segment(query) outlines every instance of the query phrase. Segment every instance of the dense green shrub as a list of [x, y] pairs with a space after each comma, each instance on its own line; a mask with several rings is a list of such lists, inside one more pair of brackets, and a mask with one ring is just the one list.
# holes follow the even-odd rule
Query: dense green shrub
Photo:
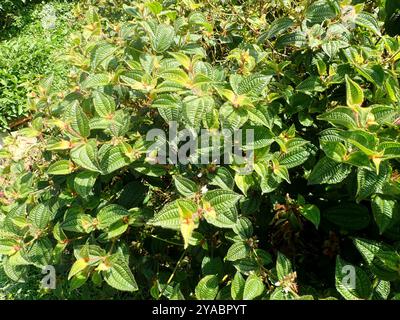
[[57, 1], [49, 1], [45, 4], [40, 4], [36, 2], [20, 3], [14, 1], [7, 11], [0, 11], [0, 21], [5, 22], [0, 24], [0, 130], [8, 129], [11, 122], [28, 114], [27, 95], [37, 86], [39, 79], [54, 74], [54, 85], [60, 90], [66, 87], [65, 79], [69, 71], [69, 67], [62, 58], [66, 51], [68, 37], [72, 31], [76, 30], [80, 22], [73, 16], [73, 2]]
[[[383, 26], [386, 17], [383, 3], [330, 0], [308, 1], [134, 1], [124, 7], [128, 21], [113, 23], [99, 16], [94, 9], [88, 11], [88, 23], [83, 32], [73, 36], [73, 49], [68, 58], [76, 71], [69, 79], [70, 91], [58, 93], [49, 80], [42, 82], [30, 105], [35, 112], [32, 124], [8, 137], [2, 150], [0, 250], [4, 272], [15, 281], [23, 281], [33, 269], [54, 264], [57, 274], [57, 286], [82, 293], [89, 286], [127, 291], [125, 297], [140, 299], [319, 299], [330, 298], [361, 299], [399, 299], [400, 255], [400, 216], [398, 202], [400, 193], [399, 84], [400, 39], [385, 34]], [[234, 158], [231, 164], [157, 163], [164, 154], [145, 138], [151, 129], [166, 130], [173, 120], [180, 128], [205, 129], [215, 134], [223, 128], [253, 130], [255, 141], [244, 144], [242, 150], [247, 156], [254, 153], [254, 170], [243, 172], [245, 164]], [[210, 150], [199, 148], [201, 155]]]

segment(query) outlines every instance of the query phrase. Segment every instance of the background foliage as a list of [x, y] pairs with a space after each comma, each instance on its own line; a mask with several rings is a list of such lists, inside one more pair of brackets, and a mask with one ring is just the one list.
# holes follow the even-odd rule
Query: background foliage
[[[31, 1], [24, 3], [20, 1], [7, 1], [0, 6], [0, 129], [5, 130], [16, 120], [28, 115], [27, 95], [31, 93], [41, 79], [50, 75], [54, 75], [54, 84], [59, 91], [67, 86], [65, 80], [70, 68], [62, 58], [67, 47], [70, 33], [77, 29], [79, 22], [72, 11], [74, 3], [70, 1], [48, 1], [44, 4], [37, 1]], [[51, 18], [53, 11], [56, 19], [53, 23]]]
[[[399, 158], [399, 76], [400, 42], [393, 27], [397, 11], [383, 2], [323, 0], [313, 1], [184, 1], [119, 1], [117, 6], [88, 7], [84, 28], [73, 35], [67, 59], [73, 70], [67, 82], [68, 88], [60, 92], [51, 79], [43, 80], [29, 102], [34, 118], [31, 124], [8, 137], [2, 150], [0, 251], [4, 273], [16, 282], [27, 281], [26, 276], [49, 264], [56, 265], [58, 286], [52, 297], [110, 298], [120, 291], [120, 298], [155, 299], [399, 299], [399, 241], [400, 216], [398, 203], [400, 191]], [[255, 151], [255, 171], [248, 175], [241, 174], [241, 164], [234, 161], [231, 165], [156, 165], [157, 152], [147, 156], [146, 133], [152, 128], [167, 129], [167, 121], [177, 121], [180, 128], [207, 129], [211, 132], [224, 128], [252, 128], [257, 140], [245, 149]], [[356, 288], [343, 286], [343, 267], [347, 265], [355, 266]]]

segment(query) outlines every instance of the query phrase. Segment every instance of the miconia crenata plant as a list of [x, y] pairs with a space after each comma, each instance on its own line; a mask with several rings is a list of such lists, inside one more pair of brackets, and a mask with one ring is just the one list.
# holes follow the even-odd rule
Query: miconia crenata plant
[[400, 299], [400, 179], [399, 38], [384, 28], [388, 25], [384, 3], [329, 0], [307, 1], [233, 1], [125, 1], [123, 18], [116, 23], [104, 18], [93, 8], [88, 10], [86, 27], [72, 37], [73, 46], [67, 60], [73, 67], [67, 92], [56, 93], [49, 78], [40, 84], [38, 95], [29, 101], [34, 117], [29, 126], [11, 133], [1, 151], [0, 250], [4, 272], [14, 281], [22, 281], [32, 270], [50, 265], [55, 267], [59, 284], [70, 291], [92, 286], [102, 288], [108, 285], [136, 299]]

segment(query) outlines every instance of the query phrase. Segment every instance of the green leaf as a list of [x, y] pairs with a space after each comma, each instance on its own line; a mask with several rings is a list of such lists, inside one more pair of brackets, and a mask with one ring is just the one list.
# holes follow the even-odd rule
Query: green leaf
[[40, 230], [44, 230], [52, 218], [52, 214], [50, 210], [47, 206], [42, 203], [37, 205], [34, 208], [33, 207], [29, 213], [28, 219], [34, 226]]
[[364, 239], [359, 238], [355, 238], [353, 241], [358, 250], [361, 254], [364, 259], [373, 273], [377, 275], [380, 279], [385, 280], [392, 281], [399, 278], [398, 272], [388, 268], [378, 256], [379, 253], [384, 252], [389, 252], [394, 250], [389, 246], [375, 241]]
[[346, 83], [346, 98], [347, 106], [353, 109], [359, 107], [363, 104], [364, 100], [364, 95], [363, 91], [360, 86], [347, 75], [346, 75], [345, 79]]
[[278, 49], [284, 49], [287, 47], [293, 46], [296, 47], [300, 47], [298, 48], [305, 46], [307, 43], [307, 39], [304, 33], [300, 32], [296, 31], [298, 32], [295, 32], [283, 35], [278, 38], [275, 43], [275, 47]]
[[365, 228], [369, 225], [370, 221], [370, 216], [367, 208], [361, 205], [358, 205], [354, 203], [348, 203], [344, 202], [337, 206], [331, 207], [324, 210], [322, 214], [324, 219], [325, 218], [334, 224], [346, 230], [360, 230]]
[[302, 164], [307, 161], [310, 155], [310, 151], [306, 148], [296, 148], [292, 149], [287, 151], [289, 152], [284, 152], [280, 153], [278, 158], [279, 164], [280, 165], [284, 166], [289, 169], [300, 166]]
[[389, 281], [379, 280], [377, 285], [373, 288], [373, 294], [372, 299], [375, 300], [387, 300], [390, 293], [391, 285], [391, 284]]
[[89, 121], [88, 118], [80, 106], [76, 103], [71, 106], [70, 114], [71, 118], [70, 117], [71, 125], [72, 129], [76, 132], [82, 137], [85, 138], [89, 137], [90, 133]]
[[245, 240], [250, 238], [252, 236], [253, 232], [253, 227], [251, 221], [246, 217], [239, 217], [237, 221], [237, 222], [233, 228], [233, 231], [243, 239]]
[[398, 206], [397, 201], [389, 198], [382, 195], [373, 195], [371, 205], [374, 218], [378, 226], [379, 230], [381, 234], [390, 226], [395, 216], [398, 211]]
[[98, 176], [98, 173], [89, 171], [85, 171], [78, 173], [74, 178], [74, 190], [81, 196], [85, 198], [89, 195], [95, 183]]
[[29, 246], [23, 248], [21, 254], [24, 259], [30, 263], [40, 268], [44, 266], [49, 265], [51, 260], [53, 247], [51, 241], [47, 238], [40, 238], [35, 241]]
[[233, 300], [242, 300], [245, 286], [245, 281], [243, 277], [240, 272], [236, 272], [231, 284], [231, 296]]
[[72, 149], [70, 154], [71, 156], [71, 160], [81, 167], [91, 171], [97, 172], [101, 172], [98, 156], [97, 144], [96, 140], [92, 139], [86, 143]]
[[118, 290], [131, 292], [139, 289], [137, 285], [136, 281], [130, 269], [128, 264], [124, 258], [121, 254], [118, 253], [113, 255], [108, 258], [108, 262], [110, 265], [109, 270], [102, 272], [105, 281], [112, 287]]
[[210, 110], [214, 104], [213, 98], [208, 97], [190, 97], [189, 99], [185, 99], [184, 103], [183, 112], [183, 116], [187, 122], [190, 127], [196, 128], [200, 128], [201, 121], [203, 118], [204, 114]]
[[250, 252], [250, 248], [249, 247], [246, 243], [242, 242], [234, 242], [230, 248], [229, 248], [225, 258], [229, 261], [234, 261], [247, 258]]
[[87, 268], [89, 264], [88, 263], [85, 259], [81, 258], [81, 259], [76, 260], [72, 266], [68, 275], [68, 280], [70, 279], [77, 274]]
[[16, 248], [18, 248], [18, 243], [16, 240], [12, 239], [0, 239], [0, 255], [12, 255], [16, 252]]
[[151, 39], [151, 44], [153, 49], [158, 53], [160, 53], [166, 51], [172, 44], [174, 40], [175, 34], [174, 29], [171, 25], [161, 24], [157, 26], [153, 36]]
[[272, 77], [271, 76], [267, 76], [260, 74], [251, 74], [240, 81], [236, 94], [241, 95], [249, 95], [260, 96], [263, 92], [265, 88], [266, 88]]
[[381, 250], [376, 253], [376, 257], [378, 257], [385, 267], [396, 272], [400, 272], [400, 255], [396, 252], [392, 250], [386, 250], [388, 251]]
[[358, 202], [369, 197], [371, 195], [375, 193], [380, 193], [385, 183], [389, 178], [388, 166], [381, 166], [379, 175], [374, 171], [363, 169], [358, 169], [357, 174], [357, 191], [356, 198]]
[[148, 223], [152, 225], [175, 230], [179, 230], [180, 228], [180, 220], [179, 216], [178, 205], [176, 201], [167, 204], [157, 213], [155, 215]]
[[113, 98], [112, 97], [101, 92], [95, 91], [93, 94], [93, 101], [95, 110], [97, 114], [101, 117], [109, 117], [114, 113], [115, 109], [115, 102]]
[[100, 42], [95, 46], [91, 52], [91, 65], [93, 69], [96, 69], [99, 65], [103, 65], [105, 69], [106, 68], [106, 64], [112, 59], [113, 55], [117, 49], [115, 46], [107, 42]]
[[28, 273], [28, 270], [26, 266], [20, 265], [15, 265], [11, 263], [9, 258], [3, 258], [2, 260], [2, 264], [4, 272], [10, 279], [16, 282], [22, 283], [26, 282]]
[[70, 231], [74, 232], [85, 233], [91, 232], [94, 228], [93, 227], [93, 219], [90, 215], [82, 213], [79, 209], [80, 208], [76, 208], [68, 210], [67, 211], [65, 215], [61, 227], [64, 230]]
[[253, 183], [253, 179], [251, 175], [241, 175], [237, 173], [236, 172], [234, 179], [235, 182], [237, 187], [242, 191], [244, 195], [247, 195], [247, 191], [249, 190]]
[[88, 273], [86, 272], [80, 272], [78, 273], [72, 277], [69, 283], [69, 290], [72, 291], [77, 289], [83, 286], [86, 282], [88, 278]]
[[102, 174], [109, 174], [117, 170], [129, 165], [131, 162], [128, 157], [124, 153], [119, 145], [103, 144], [99, 150], [98, 155], [100, 163], [99, 165], [101, 169]]
[[373, 15], [367, 12], [361, 12], [357, 14], [355, 21], [356, 24], [365, 28], [371, 31], [377, 35], [380, 36], [381, 34], [379, 25], [377, 21]]
[[198, 224], [198, 208], [197, 204], [193, 201], [185, 199], [178, 199], [177, 202], [180, 221], [180, 229], [182, 236], [184, 240], [184, 249], [188, 248], [193, 231], [197, 228]]
[[325, 88], [323, 83], [319, 76], [311, 76], [301, 82], [296, 88], [297, 91], [308, 93], [321, 92], [325, 91], [326, 88]]
[[201, 270], [202, 268], [202, 274], [205, 275], [218, 275], [221, 279], [223, 272], [224, 268], [224, 264], [221, 258], [220, 257], [210, 258], [209, 256], [205, 256], [202, 261]]
[[343, 107], [337, 107], [317, 117], [320, 120], [327, 121], [333, 124], [333, 125], [337, 125], [342, 126], [348, 129], [354, 129], [358, 127], [358, 125], [356, 119], [356, 115], [355, 111], [350, 109], [351, 108]]
[[116, 222], [128, 216], [129, 216], [129, 211], [128, 211], [124, 208], [121, 206], [115, 204], [111, 204], [102, 208], [97, 214], [98, 226], [100, 229], [104, 229], [110, 226]]
[[163, 8], [162, 4], [161, 4], [157, 1], [153, 1], [149, 2], [146, 2], [145, 5], [153, 14], [157, 15], [161, 13]]
[[111, 225], [108, 229], [107, 232], [107, 239], [111, 239], [117, 237], [126, 232], [129, 226], [128, 223], [122, 220], [119, 220]]
[[337, 162], [341, 162], [344, 160], [346, 153], [347, 155], [347, 150], [345, 146], [340, 142], [336, 141], [321, 141], [320, 146], [321, 144], [321, 148], [328, 157]]
[[279, 252], [278, 253], [276, 263], [276, 267], [278, 279], [281, 281], [289, 274], [293, 272], [292, 264], [290, 260], [283, 254]]
[[182, 176], [174, 176], [174, 180], [175, 186], [177, 190], [182, 196], [187, 197], [193, 196], [197, 191], [198, 193], [198, 188], [195, 182], [189, 179]]
[[252, 274], [246, 280], [243, 293], [243, 300], [252, 300], [260, 296], [264, 291], [265, 287], [262, 280], [261, 280], [259, 276]]
[[202, 199], [203, 207], [205, 210], [204, 216], [208, 222], [218, 227], [227, 228], [231, 228], [236, 223], [237, 219], [236, 203], [238, 202], [241, 196], [234, 192], [229, 190], [218, 189], [212, 190], [203, 195]]
[[310, 22], [312, 24], [320, 24], [326, 20], [335, 18], [337, 16], [338, 12], [337, 8], [332, 1], [326, 0], [317, 0], [319, 1], [315, 1], [310, 5], [309, 5], [306, 11], [306, 17]]
[[219, 280], [217, 276], [215, 275], [207, 275], [200, 280], [195, 289], [196, 298], [200, 300], [214, 300], [219, 290]]
[[294, 21], [291, 18], [287, 17], [283, 17], [274, 20], [269, 27], [269, 28], [265, 35], [266, 38], [269, 39], [273, 37], [276, 37], [284, 32], [294, 25]]
[[327, 157], [322, 157], [315, 166], [310, 175], [308, 179], [308, 184], [312, 185], [317, 184], [336, 184], [343, 181], [351, 172], [351, 166], [343, 163], [339, 163]]
[[318, 207], [312, 204], [307, 204], [299, 208], [300, 213], [308, 220], [312, 222], [315, 226], [318, 230], [318, 228], [320, 221], [320, 211]]
[[353, 300], [368, 299], [372, 293], [371, 282], [368, 277], [366, 273], [360, 268], [349, 264], [337, 256], [336, 262], [335, 275], [335, 284], [336, 288], [341, 295], [347, 300]]
[[90, 74], [81, 84], [81, 85], [83, 89], [87, 89], [105, 86], [109, 84], [110, 80], [109, 75], [107, 74]]
[[67, 160], [60, 160], [51, 164], [48, 169], [47, 172], [49, 175], [66, 175], [72, 172], [74, 167], [74, 165], [71, 161]]
[[212, 176], [210, 183], [211, 185], [215, 185], [220, 187], [220, 188], [228, 190], [232, 190], [234, 186], [234, 179], [232, 175], [228, 169], [224, 167], [219, 167], [216, 172], [214, 176]]

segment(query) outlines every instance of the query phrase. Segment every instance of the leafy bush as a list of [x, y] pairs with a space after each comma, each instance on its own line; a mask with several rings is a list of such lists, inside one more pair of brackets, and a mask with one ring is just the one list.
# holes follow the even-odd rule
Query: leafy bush
[[[57, 286], [83, 292], [87, 286], [108, 287], [128, 292], [121, 296], [137, 299], [319, 299], [332, 298], [359, 299], [399, 299], [399, 235], [400, 219], [398, 201], [400, 193], [399, 156], [399, 38], [384, 34], [384, 8], [371, 2], [352, 4], [348, 1], [327, 0], [311, 1], [254, 1], [197, 2], [187, 1], [133, 1], [124, 8], [129, 17], [128, 21], [113, 23], [99, 16], [93, 8], [88, 11], [88, 23], [83, 32], [72, 37], [74, 48], [68, 58], [78, 71], [71, 75], [69, 92], [57, 93], [50, 81], [43, 81], [29, 105], [36, 111], [32, 124], [7, 138], [2, 152], [0, 252], [3, 256], [3, 270], [13, 281], [23, 281], [32, 269], [52, 265], [56, 266]], [[235, 157], [231, 163], [162, 163], [163, 149], [145, 138], [152, 128], [168, 131], [170, 122], [177, 122], [179, 130], [187, 128], [217, 133], [222, 129], [247, 129], [254, 133], [254, 141], [243, 144], [242, 153], [254, 156], [254, 171], [243, 170], [249, 163], [240, 163]], [[174, 142], [169, 141], [169, 151], [175, 148]], [[207, 154], [210, 149], [200, 149], [200, 154]]]
[[65, 79], [70, 68], [62, 59], [62, 52], [66, 50], [66, 41], [70, 33], [75, 30], [77, 24], [72, 12], [73, 4], [62, 1], [52, 1], [45, 4], [37, 4], [36, 2], [22, 3], [13, 2], [9, 11], [0, 11], [1, 20], [5, 23], [0, 25], [0, 130], [8, 129], [11, 122], [27, 115], [28, 111], [27, 102], [27, 96], [37, 85], [39, 79], [54, 74], [54, 85], [60, 90], [66, 87]]

